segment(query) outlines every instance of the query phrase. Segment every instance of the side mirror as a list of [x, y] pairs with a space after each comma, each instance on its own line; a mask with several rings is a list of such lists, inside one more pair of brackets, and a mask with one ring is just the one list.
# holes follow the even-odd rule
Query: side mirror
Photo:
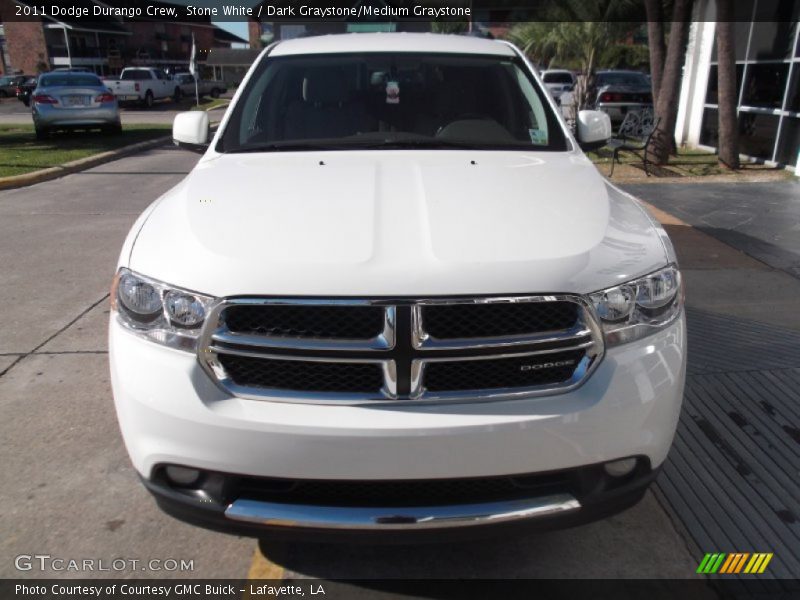
[[208, 147], [209, 141], [210, 123], [208, 114], [204, 111], [191, 111], [178, 114], [175, 118], [173, 125], [173, 141], [176, 146], [200, 153], [204, 152]]
[[605, 145], [612, 136], [612, 128], [610, 119], [608, 115], [601, 111], [595, 111], [586, 110], [578, 112], [577, 124], [577, 139], [581, 148], [585, 151], [597, 149]]

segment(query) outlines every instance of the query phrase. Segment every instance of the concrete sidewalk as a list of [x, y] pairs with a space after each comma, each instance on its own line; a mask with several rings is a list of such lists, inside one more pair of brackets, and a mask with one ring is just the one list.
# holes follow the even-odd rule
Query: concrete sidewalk
[[[797, 209], [796, 182], [781, 184], [750, 184], [745, 190], [696, 184], [689, 190], [674, 184], [640, 186], [633, 191], [651, 203], [684, 215], [701, 226], [697, 228], [659, 209], [652, 210], [665, 225], [676, 247], [686, 283], [689, 348], [689, 371], [682, 415], [673, 449], [656, 486], [657, 497], [668, 510], [699, 557], [708, 552], [774, 552], [768, 571], [758, 578], [797, 578], [800, 568], [800, 430], [800, 281], [783, 269], [798, 243], [798, 220], [789, 216]], [[775, 251], [767, 256], [760, 251], [768, 241]], [[727, 209], [724, 203], [728, 197], [732, 205]]]
[[780, 269], [800, 278], [800, 179], [779, 182], [761, 183], [722, 183], [690, 184], [668, 183], [630, 185], [622, 186], [633, 194], [647, 199], [657, 207], [681, 219], [697, 229], [738, 249], [776, 269]]

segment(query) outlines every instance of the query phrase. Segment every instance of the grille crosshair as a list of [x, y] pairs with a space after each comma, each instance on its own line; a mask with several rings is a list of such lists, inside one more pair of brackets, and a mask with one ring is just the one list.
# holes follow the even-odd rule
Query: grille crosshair
[[[224, 390], [239, 397], [303, 403], [360, 404], [395, 402], [468, 402], [517, 398], [562, 393], [581, 385], [601, 361], [605, 344], [590, 305], [579, 295], [414, 300], [308, 299], [224, 299], [210, 310], [198, 349], [201, 365]], [[342, 315], [342, 323], [326, 324], [326, 320], [335, 318]], [[354, 340], [353, 335], [372, 336]]]

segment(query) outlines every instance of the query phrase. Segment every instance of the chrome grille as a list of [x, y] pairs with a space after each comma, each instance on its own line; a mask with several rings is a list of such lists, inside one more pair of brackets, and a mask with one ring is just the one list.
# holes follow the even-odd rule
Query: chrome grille
[[432, 338], [442, 340], [527, 336], [568, 329], [575, 326], [579, 317], [579, 307], [575, 302], [559, 301], [551, 302], [501, 302], [485, 303], [435, 304], [421, 305], [420, 318], [423, 330]]
[[604, 351], [602, 335], [588, 304], [578, 295], [436, 299], [338, 299], [334, 300], [239, 298], [222, 300], [210, 311], [199, 347], [199, 361], [212, 378], [229, 393], [241, 397], [281, 401], [341, 404], [362, 404], [374, 402], [477, 401], [560, 393], [579, 387], [600, 361]]
[[257, 305], [241, 304], [228, 306], [220, 316], [231, 333], [275, 337], [292, 337], [303, 338], [368, 340], [378, 338], [384, 331], [384, 309], [378, 306], [362, 305], [323, 305], [265, 303]]
[[508, 388], [526, 388], [564, 383], [570, 379], [585, 355], [584, 349], [538, 355], [524, 354], [499, 358], [464, 360], [431, 361], [427, 364], [423, 376], [425, 389], [430, 392], [498, 390]]
[[219, 361], [234, 383], [241, 387], [246, 387], [287, 390], [302, 389], [313, 392], [359, 393], [379, 395], [383, 386], [383, 374], [379, 364], [293, 360], [259, 357], [244, 356], [223, 353], [219, 355]]

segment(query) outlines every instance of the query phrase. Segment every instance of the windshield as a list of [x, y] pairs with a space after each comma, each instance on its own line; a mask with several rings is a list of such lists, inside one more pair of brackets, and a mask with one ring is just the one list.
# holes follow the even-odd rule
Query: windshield
[[543, 80], [545, 83], [566, 84], [573, 84], [572, 76], [568, 73], [558, 72], [560, 73], [549, 72], [543, 73]]
[[259, 64], [234, 108], [217, 149], [224, 152], [321, 149], [394, 148], [466, 148], [564, 151], [569, 147], [560, 125], [543, 94], [522, 63], [512, 57], [468, 55], [399, 53], [372, 53], [366, 54], [312, 55], [267, 58]]
[[99, 78], [93, 75], [85, 74], [59, 74], [57, 75], [49, 75], [40, 77], [40, 87], [64, 87], [68, 86], [75, 87], [104, 87]]
[[146, 80], [151, 78], [149, 72], [145, 70], [125, 70], [121, 75], [120, 80]]
[[636, 73], [599, 73], [596, 77], [596, 85], [599, 86], [616, 85], [623, 86], [632, 86], [645, 87], [649, 86], [648, 79], [644, 74]]

